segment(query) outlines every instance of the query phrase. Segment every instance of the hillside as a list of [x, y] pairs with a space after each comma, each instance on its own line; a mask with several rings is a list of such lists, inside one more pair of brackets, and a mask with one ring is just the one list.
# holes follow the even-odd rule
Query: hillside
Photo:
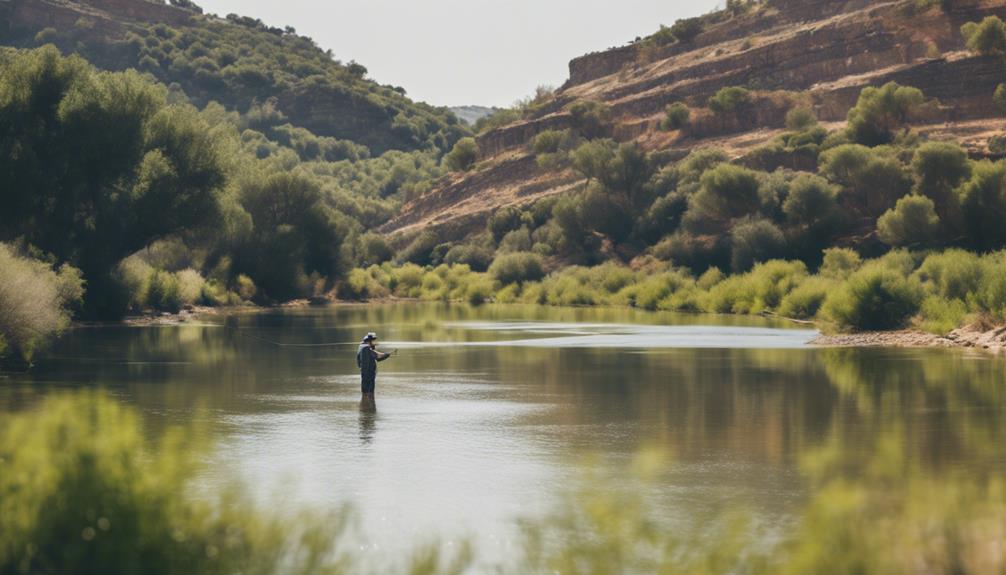
[[199, 107], [215, 100], [229, 109], [246, 113], [256, 104], [269, 103], [291, 123], [317, 135], [351, 141], [366, 146], [376, 155], [391, 149], [406, 151], [431, 147], [446, 149], [466, 131], [448, 110], [410, 101], [401, 88], [381, 85], [367, 78], [367, 68], [355, 62], [342, 63], [291, 28], [279, 29], [247, 17], [229, 15], [225, 18], [202, 14], [202, 10], [189, 2], [160, 3], [150, 0], [0, 0], [0, 44], [24, 48], [53, 43], [65, 53], [77, 53], [102, 69], [115, 70], [134, 68], [148, 72], [165, 84], [183, 92]]
[[[635, 142], [664, 162], [682, 158], [695, 148], [718, 148], [739, 162], [769, 171], [779, 166], [814, 171], [817, 159], [778, 151], [767, 165], [763, 162], [785, 130], [786, 114], [795, 107], [809, 107], [827, 130], [840, 130], [863, 88], [892, 82], [915, 87], [938, 101], [913, 118], [912, 129], [922, 137], [957, 141], [975, 158], [989, 156], [988, 139], [1006, 130], [1006, 122], [993, 102], [993, 93], [1006, 74], [1006, 60], [965, 52], [960, 27], [990, 15], [1006, 16], [1006, 1], [980, 0], [946, 2], [894, 1], [767, 0], [737, 4], [748, 8], [694, 20], [695, 30], [683, 41], [664, 41], [670, 34], [659, 33], [626, 46], [583, 56], [570, 62], [570, 79], [549, 99], [516, 121], [478, 135], [479, 162], [475, 171], [447, 176], [427, 194], [412, 201], [382, 230], [407, 239], [420, 229], [436, 228], [442, 239], [458, 239], [482, 229], [488, 216], [504, 205], [528, 206], [545, 197], [581, 188], [587, 179], [572, 169], [539, 166], [530, 147], [535, 136], [546, 131], [575, 128], [574, 104], [585, 101], [603, 103], [610, 116], [609, 135], [617, 142]], [[751, 101], [742, 113], [716, 114], [707, 109], [707, 101], [721, 89], [737, 86], [749, 90]], [[660, 129], [667, 105], [682, 102], [692, 115], [687, 128], [670, 131]]]

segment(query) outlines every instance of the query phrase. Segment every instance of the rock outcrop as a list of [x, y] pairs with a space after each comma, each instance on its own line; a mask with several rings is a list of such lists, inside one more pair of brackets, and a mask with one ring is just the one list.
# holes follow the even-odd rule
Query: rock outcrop
[[[716, 145], [739, 157], [780, 133], [789, 107], [783, 94], [791, 93], [790, 101], [812, 106], [821, 120], [839, 128], [863, 88], [893, 81], [918, 88], [938, 102], [915, 127], [922, 132], [959, 140], [979, 155], [985, 146], [975, 134], [995, 135], [979, 126], [982, 122], [1001, 127], [1000, 114], [991, 97], [997, 85], [1006, 78], [1006, 58], [975, 56], [965, 51], [959, 27], [993, 14], [1006, 18], [1006, 0], [967, 0], [924, 6], [915, 0], [885, 1], [855, 0], [768, 0], [755, 10], [710, 26], [690, 42], [659, 47], [644, 41], [577, 58], [570, 63], [570, 78], [550, 101], [532, 117], [478, 136], [482, 165], [492, 173], [513, 168], [520, 156], [529, 156], [528, 144], [536, 134], [549, 129], [565, 129], [573, 124], [568, 109], [577, 100], [592, 100], [607, 103], [613, 118], [612, 136], [619, 141], [636, 140], [649, 150], [667, 150], [666, 158], [678, 157], [692, 148]], [[412, 232], [418, 226], [447, 224], [453, 217], [483, 218], [500, 206], [515, 202], [529, 202], [558, 190], [537, 186], [538, 193], [515, 196], [507, 191], [526, 182], [550, 181], [544, 170], [524, 168], [519, 172], [487, 179], [480, 173], [446, 180], [424, 197], [406, 205], [403, 213], [383, 229], [387, 232]], [[660, 132], [659, 125], [667, 104], [681, 101], [698, 111], [716, 91], [731, 85], [752, 89], [760, 104], [742, 117], [722, 119], [696, 118], [701, 128], [683, 133]], [[437, 203], [449, 187], [449, 197], [465, 197], [483, 213], [460, 210], [452, 203]], [[569, 174], [555, 182], [563, 191], [577, 186]], [[494, 188], [501, 179], [508, 181], [505, 188]]]

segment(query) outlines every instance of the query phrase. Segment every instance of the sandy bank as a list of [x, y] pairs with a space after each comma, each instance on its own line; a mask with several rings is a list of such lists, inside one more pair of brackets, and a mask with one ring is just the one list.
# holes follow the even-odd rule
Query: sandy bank
[[822, 335], [810, 342], [811, 345], [829, 347], [954, 347], [981, 349], [994, 352], [1006, 352], [1006, 326], [989, 327], [978, 325], [970, 325], [955, 330], [945, 336], [939, 336], [915, 330], [908, 330], [877, 332], [866, 332], [851, 334]]

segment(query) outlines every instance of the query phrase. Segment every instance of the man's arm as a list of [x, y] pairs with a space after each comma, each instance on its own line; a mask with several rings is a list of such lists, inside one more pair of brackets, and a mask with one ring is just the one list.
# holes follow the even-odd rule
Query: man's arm
[[391, 354], [377, 351], [375, 349], [375, 358], [377, 362], [383, 361], [391, 357]]

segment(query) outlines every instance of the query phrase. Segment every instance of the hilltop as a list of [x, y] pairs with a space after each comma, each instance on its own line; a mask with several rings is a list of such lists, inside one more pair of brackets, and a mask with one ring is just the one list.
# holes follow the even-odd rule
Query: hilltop
[[[683, 158], [693, 149], [719, 148], [735, 162], [770, 171], [779, 167], [810, 171], [817, 169], [816, 157], [778, 149], [777, 139], [786, 133], [786, 116], [793, 108], [808, 108], [829, 132], [842, 129], [863, 88], [894, 82], [919, 89], [935, 102], [913, 117], [912, 130], [922, 137], [959, 142], [973, 158], [989, 157], [989, 141], [1004, 131], [1006, 122], [991, 96], [1006, 73], [1006, 60], [966, 52], [960, 26], [993, 15], [1006, 16], [1006, 2], [995, 0], [938, 2], [914, 0], [887, 1], [767, 0], [763, 2], [730, 2], [732, 9], [683, 22], [625, 46], [583, 56], [570, 62], [570, 78], [561, 88], [510, 122], [477, 135], [478, 163], [474, 171], [445, 177], [427, 194], [413, 200], [382, 230], [408, 240], [419, 230], [437, 229], [442, 240], [457, 240], [480, 231], [491, 214], [506, 206], [530, 206], [540, 199], [584, 188], [587, 178], [566, 166], [540, 166], [531, 145], [541, 132], [577, 128], [576, 104], [589, 101], [603, 105], [609, 120], [606, 134], [619, 143], [634, 142], [666, 163]], [[721, 89], [743, 87], [747, 100], [742, 113], [714, 113], [707, 104]], [[660, 127], [670, 104], [685, 106], [690, 116], [687, 128], [667, 130]]]
[[0, 44], [27, 49], [52, 42], [65, 53], [76, 53], [100, 68], [114, 71], [134, 68], [149, 73], [200, 107], [212, 101], [244, 114], [266, 104], [284, 120], [319, 135], [365, 145], [376, 155], [388, 150], [447, 149], [465, 131], [449, 110], [411, 101], [400, 87], [379, 84], [367, 78], [367, 69], [357, 62], [342, 62], [290, 27], [277, 28], [252, 18], [232, 14], [222, 18], [207, 14], [190, 1], [174, 0], [170, 5], [149, 0], [7, 0], [0, 2]]

